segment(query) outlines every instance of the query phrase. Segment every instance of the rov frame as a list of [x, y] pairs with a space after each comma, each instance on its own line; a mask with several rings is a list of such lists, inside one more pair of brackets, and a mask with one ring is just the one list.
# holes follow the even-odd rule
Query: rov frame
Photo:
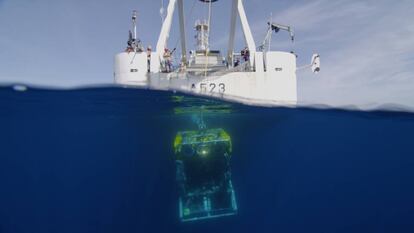
[[190, 131], [178, 132], [174, 142], [174, 148], [176, 159], [176, 179], [179, 189], [179, 214], [180, 220], [184, 222], [223, 217], [233, 215], [237, 213], [237, 205], [234, 188], [231, 180], [230, 161], [232, 149], [231, 138], [223, 129], [203, 129], [196, 131]]

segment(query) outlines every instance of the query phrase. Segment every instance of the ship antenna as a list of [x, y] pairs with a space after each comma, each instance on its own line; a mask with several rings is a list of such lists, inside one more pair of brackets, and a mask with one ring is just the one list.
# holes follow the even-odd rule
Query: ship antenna
[[136, 31], [137, 27], [136, 21], [137, 17], [137, 11], [135, 10], [133, 10], [132, 18], [133, 34], [133, 38], [132, 38], [135, 42], [137, 38], [137, 29]]
[[130, 29], [129, 34], [129, 38], [128, 45], [133, 48], [134, 54], [134, 55], [130, 63], [131, 64], [133, 64], [134, 61], [137, 53], [140, 51], [141, 46], [141, 42], [138, 38], [137, 40], [137, 11], [135, 10], [133, 10], [132, 17], [132, 34]]

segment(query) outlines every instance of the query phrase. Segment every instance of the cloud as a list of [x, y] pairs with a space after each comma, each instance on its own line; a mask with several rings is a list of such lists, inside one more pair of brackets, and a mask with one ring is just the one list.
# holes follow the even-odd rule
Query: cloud
[[301, 101], [305, 103], [322, 103], [332, 105], [354, 105], [370, 107], [387, 103], [396, 103], [414, 106], [414, 79], [413, 75], [414, 29], [411, 22], [414, 22], [414, 5], [408, 1], [402, 1], [395, 3], [388, 1], [335, 1], [319, 0], [299, 6], [293, 6], [277, 14], [276, 20], [286, 21], [295, 26], [296, 30], [300, 36], [296, 45], [298, 51], [303, 52], [308, 55], [314, 51], [320, 52], [322, 57], [322, 72], [316, 77], [306, 72], [298, 72], [300, 86], [299, 90]]

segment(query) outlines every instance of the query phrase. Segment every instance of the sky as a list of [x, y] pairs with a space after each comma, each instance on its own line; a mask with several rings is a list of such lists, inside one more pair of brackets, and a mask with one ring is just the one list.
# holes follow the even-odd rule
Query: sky
[[[246, 11], [257, 45], [261, 43], [266, 33], [266, 23], [272, 15], [273, 21], [294, 27], [297, 40], [292, 44], [287, 33], [281, 32], [274, 36], [272, 50], [293, 51], [298, 55], [298, 66], [309, 64], [313, 53], [319, 53], [322, 61], [321, 71], [317, 76], [306, 69], [297, 72], [299, 101], [304, 104], [322, 104], [338, 107], [345, 106], [368, 107], [393, 104], [414, 108], [414, 2], [410, 0], [389, 1], [384, 0], [244, 0]], [[113, 56], [125, 49], [132, 10], [138, 10], [138, 36], [143, 42], [144, 46], [151, 45], [155, 48], [161, 25], [161, 18], [159, 12], [162, 2], [167, 6], [168, 0], [38, 0], [0, 0], [0, 83], [21, 83], [38, 86], [59, 87], [77, 87], [85, 85], [98, 85], [113, 83]], [[230, 20], [230, 1], [222, 0], [213, 4], [213, 14], [211, 38], [211, 48], [226, 50]], [[187, 23], [187, 42], [190, 47], [194, 47], [193, 30], [195, 19], [206, 18], [206, 7], [196, 0], [184, 0]], [[176, 14], [169, 42], [170, 47], [179, 47], [177, 16]], [[236, 49], [241, 49], [245, 45], [238, 22], [237, 42]]]

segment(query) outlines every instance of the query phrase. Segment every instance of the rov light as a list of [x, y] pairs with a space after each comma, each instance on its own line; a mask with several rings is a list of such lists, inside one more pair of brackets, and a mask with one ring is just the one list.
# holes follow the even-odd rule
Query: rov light
[[199, 146], [198, 146], [197, 150], [197, 154], [202, 157], [207, 157], [209, 155], [210, 151], [210, 149], [208, 145], [204, 144], [203, 144]]

